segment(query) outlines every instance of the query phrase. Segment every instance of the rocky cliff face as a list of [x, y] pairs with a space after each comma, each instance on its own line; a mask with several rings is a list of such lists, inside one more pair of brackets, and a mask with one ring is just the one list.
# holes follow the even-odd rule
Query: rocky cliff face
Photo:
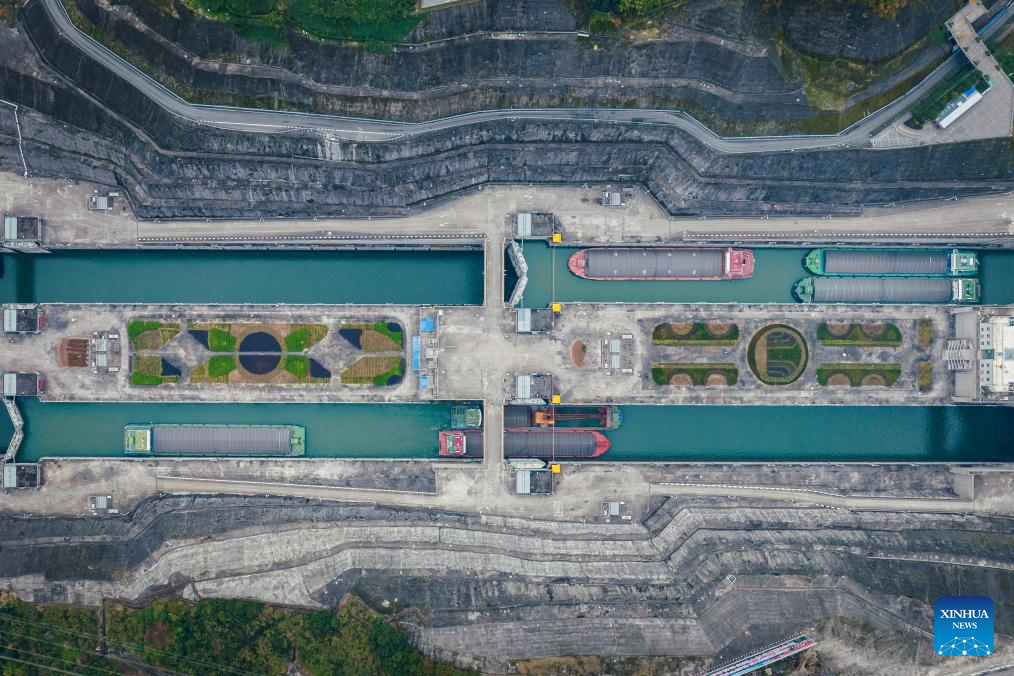
[[333, 112], [356, 116], [419, 120], [497, 107], [598, 106], [690, 109], [698, 115], [750, 121], [807, 119], [817, 113], [802, 93], [799, 75], [784, 68], [774, 38], [781, 35], [793, 47], [810, 53], [874, 61], [895, 55], [913, 43], [945, 16], [953, 0], [937, 0], [907, 8], [892, 20], [880, 19], [846, 2], [769, 4], [764, 0], [735, 3], [719, 0], [692, 0], [663, 21], [652, 38], [633, 43], [617, 37], [584, 38], [576, 34], [575, 20], [561, 0], [480, 0], [429, 13], [405, 43], [382, 52], [312, 40], [298, 31], [289, 31], [286, 46], [248, 42], [227, 26], [196, 15], [179, 0], [158, 3], [144, 0], [110, 6], [107, 0], [73, 0], [75, 8], [101, 32], [99, 36], [186, 97], [196, 100]]
[[[1002, 599], [1011, 582], [995, 543], [1010, 536], [1010, 522], [987, 516], [873, 513], [740, 501], [734, 506], [714, 504], [708, 499], [663, 499], [641, 524], [604, 524], [500, 518], [427, 510], [279, 498], [193, 496], [150, 499], [121, 517], [27, 517], [0, 512], [6, 542], [0, 570], [11, 591], [36, 602], [98, 603], [105, 598], [137, 602], [161, 595], [250, 598], [303, 607], [329, 607], [351, 592], [382, 609], [403, 609], [404, 627], [424, 650], [462, 664], [500, 672], [508, 661], [552, 655], [616, 655], [665, 654], [713, 657], [719, 662], [802, 630], [819, 639], [830, 633], [826, 623], [844, 622], [860, 628], [875, 646], [882, 637], [892, 645], [877, 666], [896, 674], [931, 673], [937, 659], [930, 650], [919, 650], [932, 599], [969, 588]], [[1010, 619], [997, 618], [997, 633], [1011, 633]]]
[[[1014, 187], [1014, 170], [1008, 141], [1001, 140], [897, 150], [836, 150], [727, 156], [713, 150], [678, 129], [660, 126], [509, 120], [451, 128], [395, 142], [372, 144], [335, 140], [322, 133], [306, 132], [278, 135], [235, 132], [197, 125], [176, 118], [58, 38], [36, 3], [27, 7], [22, 18], [45, 55], [45, 64], [30, 59], [34, 49], [23, 34], [11, 32], [0, 70], [0, 97], [26, 107], [21, 116], [28, 167], [35, 174], [79, 178], [119, 184], [129, 192], [141, 218], [397, 214], [412, 205], [491, 182], [642, 182], [673, 214], [855, 213], [861, 205], [977, 194]], [[20, 166], [10, 113], [6, 112], [5, 166]]]

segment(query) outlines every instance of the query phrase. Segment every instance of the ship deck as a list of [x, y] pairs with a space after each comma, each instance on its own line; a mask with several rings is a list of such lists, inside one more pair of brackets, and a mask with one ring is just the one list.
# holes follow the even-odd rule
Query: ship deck
[[909, 251], [889, 250], [879, 251], [826, 249], [824, 256], [824, 274], [833, 275], [948, 275], [948, 267], [949, 253], [942, 251]]
[[908, 277], [886, 278], [870, 277], [866, 278], [846, 277], [839, 278], [817, 277], [813, 279], [813, 303], [949, 303], [952, 299], [952, 284], [949, 278], [930, 278]]
[[292, 452], [292, 440], [293, 430], [286, 426], [251, 427], [247, 426], [177, 426], [155, 425], [153, 431], [153, 450], [155, 455], [205, 455], [209, 456], [222, 455], [280, 455], [289, 456]]
[[587, 252], [585, 274], [591, 278], [623, 279], [682, 278], [720, 278], [725, 274], [724, 265], [725, 249], [710, 249], [680, 250], [667, 249], [653, 250], [592, 249]]

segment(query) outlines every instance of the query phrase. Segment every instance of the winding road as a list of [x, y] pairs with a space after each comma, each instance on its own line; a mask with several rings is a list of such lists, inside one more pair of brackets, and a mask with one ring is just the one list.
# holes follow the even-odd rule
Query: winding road
[[[657, 125], [677, 127], [714, 149], [724, 153], [759, 153], [835, 147], [869, 147], [872, 132], [901, 114], [920, 97], [958, 70], [964, 60], [956, 51], [926, 78], [907, 93], [837, 135], [810, 136], [722, 137], [681, 111], [614, 109], [506, 109], [481, 111], [415, 123], [355, 118], [319, 114], [195, 104], [186, 101], [78, 29], [72, 22], [60, 0], [28, 0], [26, 4], [41, 3], [64, 39], [86, 55], [118, 75], [170, 113], [196, 123], [227, 129], [261, 133], [282, 133], [295, 130], [321, 131], [342, 139], [364, 142], [385, 142], [451, 128], [505, 119], [597, 121], [604, 124]], [[980, 36], [987, 37], [1002, 29], [1012, 14], [1009, 1], [1007, 6]]]

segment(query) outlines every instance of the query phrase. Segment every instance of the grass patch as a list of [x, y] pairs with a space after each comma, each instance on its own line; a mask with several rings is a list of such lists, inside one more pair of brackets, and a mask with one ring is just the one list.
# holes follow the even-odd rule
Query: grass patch
[[808, 353], [805, 339], [797, 330], [787, 325], [776, 324], [764, 327], [751, 339], [748, 351], [748, 363], [755, 376], [764, 384], [779, 385], [792, 383], [800, 377], [805, 370], [808, 359]]
[[921, 393], [929, 393], [933, 388], [933, 363], [926, 361], [919, 361], [917, 367], [917, 385]]
[[282, 365], [283, 369], [303, 382], [312, 383], [330, 383], [330, 377], [316, 377], [312, 376], [313, 370], [310, 358], [302, 355], [288, 355], [283, 358]]
[[[307, 611], [276, 607], [251, 601], [234, 599], [203, 599], [194, 604], [178, 600], [158, 600], [138, 609], [114, 605], [107, 606], [108, 639], [117, 645], [129, 646], [137, 656], [162, 670], [180, 673], [200, 673], [212, 676], [241, 673], [260, 674], [285, 674], [296, 654], [302, 671], [313, 674], [378, 674], [458, 676], [477, 672], [461, 671], [446, 663], [430, 661], [421, 654], [394, 625], [366, 608], [358, 599], [351, 598], [334, 610]], [[91, 650], [98, 640], [91, 638]], [[55, 626], [64, 626], [55, 619]]]
[[899, 347], [902, 342], [902, 332], [894, 323], [880, 324], [868, 324], [854, 323], [849, 325], [847, 332], [842, 334], [831, 330], [827, 322], [818, 325], [817, 334], [819, 342], [824, 345], [833, 346], [874, 347]]
[[284, 339], [284, 347], [286, 352], [301, 352], [318, 343], [326, 337], [328, 331], [327, 327], [321, 324], [299, 324], [286, 335]]
[[357, 348], [367, 352], [381, 352], [400, 351], [404, 344], [404, 335], [401, 325], [396, 322], [378, 322], [373, 324], [359, 323], [342, 324], [339, 328], [339, 334]]
[[310, 366], [308, 357], [299, 355], [289, 355], [283, 358], [283, 368], [288, 372], [301, 380], [308, 378]]
[[783, 65], [799, 74], [808, 101], [817, 109], [831, 111], [843, 111], [850, 96], [865, 88], [883, 75], [882, 68], [872, 64], [841, 58], [820, 57], [808, 54], [792, 48], [783, 37], [778, 37], [776, 43]]
[[233, 352], [236, 348], [237, 339], [227, 330], [219, 328], [212, 328], [208, 330], [208, 349], [214, 352]]
[[180, 323], [166, 323], [155, 321], [129, 321], [128, 326], [128, 335], [132, 348], [136, 350], [157, 350], [179, 333]]
[[933, 323], [930, 319], [920, 319], [917, 324], [917, 343], [920, 349], [929, 349], [933, 342], [935, 333]]
[[836, 363], [825, 363], [818, 366], [816, 372], [818, 383], [823, 386], [838, 384], [833, 378], [838, 375], [846, 378], [851, 387], [870, 386], [891, 386], [897, 381], [901, 374], [901, 365], [896, 363], [880, 364]]
[[223, 384], [228, 383], [230, 373], [237, 368], [237, 364], [233, 355], [217, 355], [209, 358], [209, 360], [199, 365], [192, 370], [189, 375], [189, 382], [203, 384], [207, 383], [216, 384]]
[[371, 326], [373, 330], [388, 338], [397, 345], [398, 348], [403, 347], [404, 342], [403, 333], [401, 325], [396, 323], [379, 322]]
[[652, 380], [658, 385], [678, 385], [683, 384], [696, 386], [713, 385], [734, 385], [738, 380], [738, 369], [734, 364], [724, 363], [659, 363], [651, 365]]
[[712, 345], [716, 346], [721, 345], [731, 346], [737, 344], [739, 337], [739, 329], [737, 324], [708, 323], [698, 322], [693, 324], [685, 323], [665, 323], [656, 325], [653, 330], [652, 337], [652, 343], [658, 345], [707, 346]]
[[349, 367], [342, 372], [340, 378], [342, 383], [350, 384], [394, 385], [401, 381], [404, 374], [405, 360], [397, 356], [370, 356], [360, 358]]
[[219, 378], [227, 376], [237, 368], [235, 358], [231, 355], [217, 355], [209, 358], [208, 363], [208, 374], [210, 378]]
[[163, 359], [158, 356], [136, 356], [133, 360], [133, 365], [129, 380], [131, 385], [146, 386], [153, 386], [176, 383], [180, 380], [180, 375], [164, 375], [163, 370]]

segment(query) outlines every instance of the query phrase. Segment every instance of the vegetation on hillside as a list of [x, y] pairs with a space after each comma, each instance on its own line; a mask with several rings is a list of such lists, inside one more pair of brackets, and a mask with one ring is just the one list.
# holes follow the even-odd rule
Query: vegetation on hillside
[[95, 654], [99, 642], [97, 609], [55, 605], [35, 605], [22, 602], [12, 595], [0, 591], [0, 673], [20, 676], [41, 673], [70, 673], [89, 676], [119, 672], [116, 663]]
[[398, 629], [353, 599], [342, 605], [336, 613], [324, 611], [306, 612], [278, 608], [247, 600], [204, 599], [194, 605], [178, 600], [156, 601], [139, 610], [116, 606], [110, 607], [107, 616], [109, 639], [115, 643], [132, 646], [139, 657], [160, 668], [182, 673], [199, 673], [210, 676], [244, 673], [285, 674], [293, 662], [312, 674], [438, 675], [453, 676], [466, 673], [447, 664], [431, 662], [421, 655]]
[[247, 39], [284, 44], [288, 29], [294, 29], [323, 40], [356, 40], [372, 45], [402, 41], [421, 20], [421, 16], [416, 13], [414, 0], [182, 0], [188, 7], [215, 20], [228, 24]]
[[101, 643], [97, 608], [30, 604], [0, 591], [0, 673], [18, 676], [39, 673], [69, 673], [85, 675], [140, 673], [115, 659], [116, 653], [129, 653], [166, 671], [206, 676], [231, 675], [239, 673], [284, 674], [296, 663], [300, 672], [317, 675], [350, 674], [385, 676], [464, 676], [469, 673], [446, 663], [430, 661], [417, 651], [397, 628], [352, 598], [335, 612], [324, 611], [308, 612], [274, 607], [252, 601], [207, 599], [194, 604], [176, 600], [156, 601], [140, 609], [111, 605], [106, 611], [108, 658], [96, 652]]

